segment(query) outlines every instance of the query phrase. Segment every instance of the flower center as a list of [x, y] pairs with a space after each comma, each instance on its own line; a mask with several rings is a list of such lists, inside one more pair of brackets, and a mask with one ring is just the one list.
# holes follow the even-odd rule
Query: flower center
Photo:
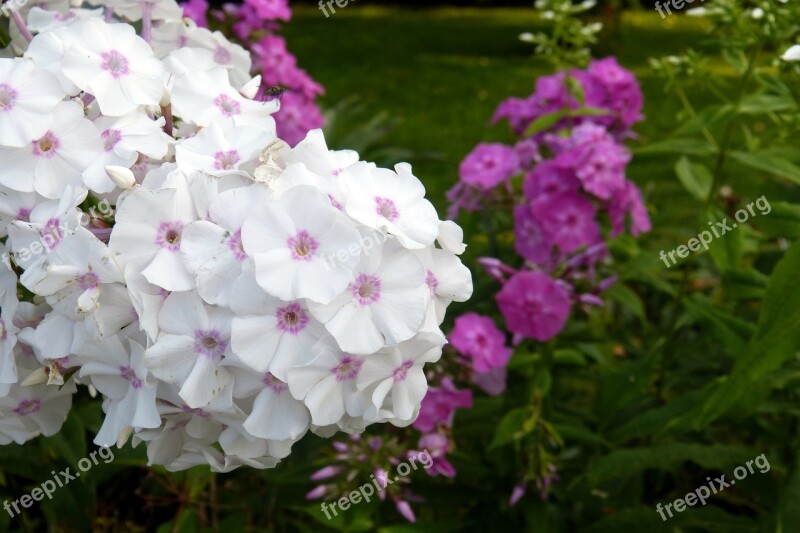
[[20, 208], [17, 213], [16, 218], [16, 219], [20, 221], [29, 222], [29, 218], [31, 210], [26, 208]]
[[213, 102], [222, 113], [224, 115], [229, 117], [232, 116], [241, 114], [241, 109], [239, 103], [228, 96], [221, 93]]
[[126, 381], [135, 389], [141, 388], [142, 384], [141, 380], [137, 377], [134, 370], [129, 366], [120, 366], [119, 369], [121, 377]]
[[345, 356], [340, 361], [339, 365], [335, 366], [331, 371], [332, 374], [336, 376], [337, 381], [341, 382], [354, 379], [357, 375], [364, 361], [354, 356]]
[[13, 409], [13, 412], [20, 416], [25, 416], [39, 411], [41, 407], [40, 399], [26, 399], [20, 401], [17, 406], [17, 407]]
[[59, 218], [52, 218], [47, 221], [44, 226], [42, 232], [42, 239], [46, 246], [51, 250], [57, 246], [63, 238], [63, 235], [61, 229], [61, 222]]
[[195, 353], [215, 359], [221, 359], [227, 347], [227, 343], [222, 338], [221, 334], [215, 330], [209, 330], [205, 331], [195, 331], [195, 338], [194, 349]]
[[364, 274], [360, 274], [351, 285], [351, 292], [356, 301], [362, 306], [370, 305], [380, 300], [381, 286], [381, 280], [376, 276]]
[[98, 276], [93, 272], [88, 272], [84, 274], [77, 278], [77, 282], [80, 288], [85, 291], [86, 290], [93, 289], [97, 287], [99, 283]]
[[304, 230], [302, 230], [293, 237], [289, 238], [287, 242], [288, 246], [291, 251], [293, 260], [298, 261], [310, 261], [314, 255], [319, 246], [318, 242]]
[[57, 137], [52, 132], [48, 131], [43, 137], [38, 140], [33, 142], [33, 156], [49, 158], [54, 156], [56, 151], [59, 147], [60, 143]]
[[395, 382], [402, 381], [406, 379], [408, 371], [413, 365], [413, 360], [405, 360], [402, 364], [393, 371], [393, 378]]
[[120, 131], [112, 129], [104, 131], [101, 135], [104, 146], [104, 151], [109, 152], [119, 143], [121, 139], [121, 135]]
[[17, 98], [17, 93], [12, 87], [4, 83], [0, 85], [0, 112], [4, 112], [9, 111], [12, 109]]
[[230, 63], [232, 58], [230, 52], [226, 48], [222, 46], [218, 46], [214, 52], [214, 58], [215, 62], [222, 65], [226, 65]]
[[214, 158], [214, 168], [217, 170], [231, 170], [240, 160], [240, 158], [237, 150], [233, 150], [229, 151], [220, 151], [215, 153]]
[[119, 52], [115, 50], [111, 50], [100, 55], [103, 60], [101, 67], [102, 69], [108, 71], [114, 78], [118, 78], [129, 73], [129, 64], [127, 58]]
[[268, 372], [265, 375], [262, 382], [276, 394], [280, 394], [288, 390], [288, 385], [277, 378]]
[[234, 233], [232, 234], [228, 241], [228, 247], [234, 255], [235, 258], [239, 261], [244, 261], [247, 257], [243, 247], [241, 236], [241, 229], [239, 229]]
[[167, 249], [171, 252], [175, 252], [179, 251], [180, 247], [181, 236], [184, 224], [179, 221], [172, 221], [168, 222], [162, 222], [158, 229], [155, 243], [161, 247]]
[[428, 270], [426, 273], [425, 282], [429, 289], [432, 297], [434, 296], [438, 287], [439, 283], [432, 271]]
[[296, 335], [305, 329], [309, 321], [309, 316], [299, 303], [294, 302], [286, 306], [277, 309], [276, 315], [278, 320], [277, 325], [279, 330], [286, 332], [292, 335]]
[[384, 198], [379, 197], [375, 197], [376, 209], [376, 213], [384, 218], [389, 221], [395, 221], [399, 216], [398, 210], [396, 208], [395, 204], [392, 200]]

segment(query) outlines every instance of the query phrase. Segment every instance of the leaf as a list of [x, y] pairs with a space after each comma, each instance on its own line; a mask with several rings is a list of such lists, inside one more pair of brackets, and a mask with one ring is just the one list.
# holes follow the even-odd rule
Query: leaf
[[520, 438], [527, 433], [524, 429], [525, 424], [531, 414], [529, 409], [520, 407], [509, 411], [502, 419], [496, 428], [493, 440], [489, 446], [489, 450], [502, 446]]
[[705, 427], [728, 411], [748, 390], [750, 384], [758, 383], [794, 356], [800, 346], [800, 278], [797, 274], [800, 270], [800, 243], [795, 243], [778, 263], [773, 272], [768, 285], [756, 332], [748, 345], [742, 350], [730, 375], [723, 377], [714, 385], [709, 388], [709, 395], [701, 410], [695, 417], [693, 425], [697, 428]]
[[765, 94], [753, 94], [743, 98], [741, 103], [738, 108], [738, 113], [751, 115], [764, 114], [775, 112], [795, 110], [797, 106], [794, 100], [789, 96], [781, 96]]
[[673, 419], [696, 408], [698, 401], [702, 399], [702, 391], [692, 391], [682, 396], [672, 399], [665, 405], [649, 409], [634, 417], [611, 433], [610, 438], [616, 442], [623, 443], [635, 439], [655, 435], [662, 431], [668, 421]]
[[763, 171], [780, 177], [788, 179], [796, 183], [800, 183], [800, 168], [795, 165], [790, 161], [784, 158], [771, 153], [765, 152], [753, 153], [737, 151], [733, 151], [729, 153], [731, 158], [750, 168]]
[[639, 295], [628, 286], [618, 281], [606, 291], [606, 295], [611, 299], [621, 304], [621, 306], [627, 310], [640, 320], [642, 324], [646, 324], [646, 317], [644, 305]]
[[700, 156], [711, 156], [716, 154], [716, 149], [704, 139], [696, 138], [677, 138], [649, 144], [647, 146], [633, 150], [636, 155], [659, 154], [674, 154]]
[[737, 300], [756, 299], [763, 299], [769, 278], [757, 270], [746, 270], [734, 269], [723, 271], [722, 276], [723, 282], [727, 292], [730, 297]]
[[697, 444], [679, 443], [673, 442], [654, 447], [640, 448], [632, 448], [614, 451], [603, 457], [589, 468], [587, 474], [590, 484], [595, 486], [604, 481], [619, 478], [630, 478], [650, 469], [671, 471], [690, 461], [710, 470], [727, 470], [730, 466], [743, 464], [757, 454], [752, 450], [721, 445], [706, 446]]
[[736, 354], [751, 338], [755, 330], [753, 325], [730, 314], [723, 310], [713, 306], [710, 302], [701, 296], [696, 295], [691, 298], [687, 299], [685, 303], [686, 307], [692, 314], [694, 318], [710, 327], [717, 339], [724, 343], [731, 354]]
[[759, 218], [757, 224], [768, 237], [774, 238], [783, 237], [792, 239], [796, 239], [800, 238], [800, 205], [783, 202], [770, 203], [771, 210], [766, 216]]
[[704, 202], [708, 199], [711, 189], [713, 181], [713, 177], [710, 171], [702, 164], [691, 163], [685, 155], [676, 163], [675, 168], [676, 174], [686, 190], [695, 198]]
[[604, 449], [609, 449], [613, 448], [613, 444], [598, 434], [584, 427], [573, 425], [557, 424], [553, 424], [553, 428], [563, 439], [569, 443], [580, 443], [592, 447]]
[[563, 109], [558, 111], [541, 116], [532, 122], [526, 130], [524, 136], [532, 136], [542, 131], [550, 128], [567, 115], [568, 111]]
[[734, 112], [733, 106], [726, 104], [719, 106], [709, 106], [701, 111], [695, 116], [685, 122], [675, 130], [674, 135], [685, 135], [697, 133], [706, 128], [709, 128], [726, 119], [732, 116]]

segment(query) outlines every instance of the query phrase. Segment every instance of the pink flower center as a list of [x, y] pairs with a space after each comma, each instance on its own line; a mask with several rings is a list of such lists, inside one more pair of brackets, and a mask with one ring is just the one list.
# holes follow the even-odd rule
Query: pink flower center
[[6, 112], [12, 109], [17, 98], [17, 91], [7, 84], [3, 83], [0, 86], [0, 112]]
[[39, 157], [50, 158], [54, 156], [60, 145], [58, 138], [51, 132], [49, 130], [43, 137], [38, 140], [33, 142], [33, 155]]
[[425, 282], [429, 289], [432, 297], [434, 296], [439, 285], [439, 283], [432, 271], [428, 270], [426, 273]]
[[402, 381], [406, 379], [408, 371], [413, 365], [413, 360], [405, 360], [402, 364], [393, 371], [393, 378], [395, 382]]
[[103, 61], [101, 68], [108, 72], [115, 78], [127, 75], [129, 72], [129, 66], [128, 59], [119, 52], [115, 50], [111, 50], [100, 55]]
[[264, 385], [271, 389], [275, 394], [280, 394], [288, 390], [288, 385], [277, 378], [270, 373], [266, 373], [263, 379]]
[[228, 96], [221, 93], [213, 102], [223, 115], [230, 117], [231, 116], [239, 115], [241, 112], [240, 104]]
[[17, 213], [16, 218], [18, 220], [27, 222], [31, 221], [29, 219], [30, 213], [30, 209], [24, 208], [20, 208]]
[[119, 143], [121, 139], [121, 135], [120, 131], [112, 129], [104, 131], [101, 135], [102, 141], [104, 145], [104, 151], [109, 152]]
[[356, 301], [362, 306], [370, 305], [380, 300], [381, 288], [381, 280], [377, 276], [365, 274], [359, 274], [350, 287], [351, 293]]
[[86, 290], [93, 289], [97, 287], [99, 283], [98, 277], [95, 273], [90, 271], [84, 274], [77, 278], [77, 282], [80, 288], [85, 291]]
[[44, 225], [42, 232], [42, 239], [47, 247], [51, 250], [55, 248], [60, 243], [64, 236], [61, 230], [61, 222], [59, 218], [50, 218]]
[[20, 416], [26, 416], [30, 414], [38, 412], [41, 408], [41, 403], [39, 399], [27, 399], [19, 401], [17, 407], [13, 409], [13, 412]]
[[131, 385], [135, 389], [141, 388], [142, 384], [141, 380], [137, 377], [134, 370], [129, 366], [120, 366], [119, 369], [121, 377]]
[[54, 16], [55, 20], [62, 22], [74, 19], [76, 17], [76, 13], [72, 11], [70, 11], [66, 13], [61, 13], [57, 12]]
[[331, 369], [331, 373], [336, 376], [336, 381], [341, 382], [354, 379], [357, 375], [364, 361], [354, 356], [344, 356], [338, 365]]
[[295, 302], [277, 309], [276, 315], [278, 320], [277, 325], [278, 329], [292, 335], [296, 335], [305, 329], [309, 321], [309, 316], [299, 303]]
[[234, 233], [232, 234], [228, 241], [228, 247], [234, 255], [235, 258], [239, 261], [244, 261], [247, 257], [243, 247], [241, 236], [241, 229], [239, 229]]
[[288, 239], [287, 244], [292, 254], [292, 259], [296, 261], [310, 261], [314, 255], [320, 244], [303, 229], [294, 236]]
[[399, 217], [399, 213], [393, 201], [389, 199], [379, 197], [375, 197], [376, 209], [376, 213], [384, 218], [389, 221], [395, 221]]
[[158, 227], [155, 243], [160, 247], [166, 249], [173, 253], [179, 251], [182, 232], [184, 225], [181, 221], [171, 221], [169, 222], [162, 222]]
[[226, 48], [222, 46], [218, 46], [214, 52], [214, 61], [219, 64], [224, 65], [230, 64], [232, 58], [230, 52]]
[[217, 170], [231, 170], [240, 160], [240, 158], [237, 150], [233, 150], [229, 151], [220, 151], [215, 153], [214, 158], [214, 168]]
[[227, 343], [218, 331], [213, 330], [201, 331], [199, 330], [195, 332], [194, 350], [196, 354], [203, 355], [215, 359], [222, 359], [222, 358], [227, 347]]

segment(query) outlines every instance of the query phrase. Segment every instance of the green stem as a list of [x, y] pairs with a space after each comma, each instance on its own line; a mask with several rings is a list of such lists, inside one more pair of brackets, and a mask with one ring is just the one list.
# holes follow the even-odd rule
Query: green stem
[[741, 79], [736, 98], [734, 102], [734, 116], [727, 123], [719, 149], [713, 173], [713, 177], [711, 191], [706, 201], [706, 207], [710, 204], [712, 200], [716, 198], [722, 170], [730, 143], [736, 119], [748, 82], [753, 72], [758, 55], [761, 49], [761, 44], [757, 44], [753, 49], [749, 57], [746, 69]]

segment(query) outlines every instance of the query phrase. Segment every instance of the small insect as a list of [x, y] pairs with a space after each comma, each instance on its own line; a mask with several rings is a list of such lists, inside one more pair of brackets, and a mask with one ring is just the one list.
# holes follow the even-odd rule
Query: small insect
[[274, 86], [266, 89], [265, 90], [262, 97], [262, 101], [272, 100], [276, 98], [280, 100], [280, 98], [287, 89], [283, 87], [279, 86]]

